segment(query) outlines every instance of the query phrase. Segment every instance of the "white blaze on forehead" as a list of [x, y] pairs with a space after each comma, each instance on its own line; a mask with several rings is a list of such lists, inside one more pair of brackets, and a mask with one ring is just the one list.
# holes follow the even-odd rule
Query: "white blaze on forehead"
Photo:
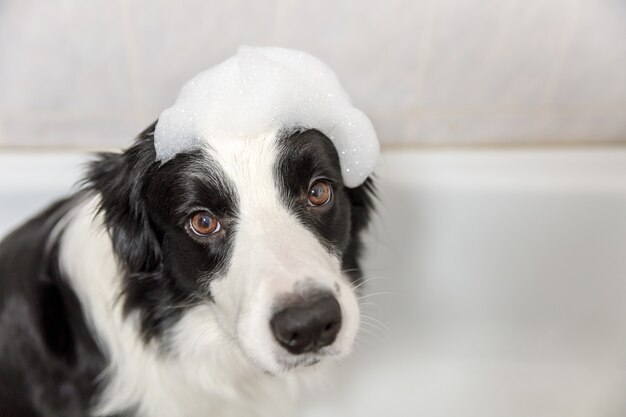
[[237, 219], [227, 272], [224, 277], [210, 281], [209, 285], [213, 299], [213, 308], [220, 328], [234, 340], [248, 359], [266, 371], [276, 374], [284, 372], [294, 360], [276, 341], [269, 325], [276, 308], [286, 295], [293, 295], [303, 286], [314, 290], [334, 292], [342, 312], [342, 327], [334, 344], [326, 352], [338, 357], [349, 354], [359, 325], [359, 308], [350, 283], [342, 274], [340, 257], [322, 244], [317, 234], [305, 226], [297, 215], [289, 208], [275, 179], [275, 167], [280, 155], [279, 132], [264, 132], [257, 136], [243, 139], [217, 137], [208, 139], [208, 154], [219, 166], [237, 194]]
[[345, 186], [355, 187], [363, 183], [373, 171], [379, 155], [379, 146], [375, 130], [365, 114], [352, 106], [350, 99], [333, 72], [323, 63], [316, 58], [304, 52], [276, 47], [256, 48], [242, 46], [236, 55], [191, 79], [182, 89], [174, 105], [161, 113], [154, 135], [157, 160], [165, 162], [179, 153], [198, 149], [206, 139], [225, 138], [247, 138], [256, 137], [262, 132], [306, 128], [318, 129], [330, 138], [338, 152]]

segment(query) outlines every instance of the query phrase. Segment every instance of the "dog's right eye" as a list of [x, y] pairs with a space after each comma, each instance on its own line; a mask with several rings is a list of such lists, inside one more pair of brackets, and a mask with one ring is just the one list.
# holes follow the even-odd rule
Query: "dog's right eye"
[[216, 216], [211, 213], [207, 211], [200, 211], [193, 214], [189, 219], [189, 226], [193, 232], [197, 235], [202, 236], [207, 236], [215, 234], [221, 230], [221, 225], [219, 221]]

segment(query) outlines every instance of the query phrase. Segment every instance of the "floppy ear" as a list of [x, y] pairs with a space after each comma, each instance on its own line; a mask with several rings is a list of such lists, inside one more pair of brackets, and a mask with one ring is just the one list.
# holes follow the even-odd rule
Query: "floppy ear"
[[123, 153], [103, 153], [90, 164], [86, 182], [89, 190], [99, 193], [101, 197], [100, 210], [103, 214], [106, 228], [112, 240], [115, 252], [131, 274], [151, 272], [159, 268], [162, 260], [159, 239], [150, 223], [143, 194], [147, 176], [157, 165], [152, 135], [156, 122], [139, 135], [134, 145]]

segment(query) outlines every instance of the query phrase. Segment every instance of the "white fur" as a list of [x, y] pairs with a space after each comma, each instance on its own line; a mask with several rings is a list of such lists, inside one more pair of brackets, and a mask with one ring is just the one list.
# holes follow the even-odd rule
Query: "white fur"
[[280, 198], [273, 174], [277, 158], [276, 135], [271, 132], [262, 136], [264, 140], [245, 139], [211, 142], [211, 153], [234, 183], [239, 199], [240, 214], [230, 268], [225, 278], [211, 281], [211, 287], [216, 303], [218, 321], [231, 336], [237, 339], [245, 354], [260, 367], [272, 373], [281, 373], [288, 369], [291, 356], [276, 344], [269, 328], [273, 302], [281, 295], [294, 292], [297, 285], [303, 283], [334, 292], [335, 283], [340, 289], [336, 295], [342, 310], [342, 329], [335, 343], [322, 351], [327, 354], [341, 356], [349, 353], [358, 328], [359, 318], [358, 306], [348, 281], [342, 277], [340, 259], [324, 248], [316, 237], [291, 214]]
[[358, 306], [350, 284], [341, 273], [339, 259], [324, 248], [311, 232], [301, 225], [281, 202], [274, 181], [272, 171], [277, 156], [274, 135], [270, 133], [265, 140], [242, 140], [220, 141], [217, 147], [212, 144], [210, 152], [234, 183], [239, 199], [240, 214], [230, 266], [226, 275], [210, 282], [214, 303], [192, 307], [167, 333], [169, 351], [156, 342], [146, 345], [140, 340], [136, 317], [122, 318], [122, 303], [119, 298], [123, 273], [114, 254], [111, 240], [97, 211], [99, 196], [93, 196], [69, 214], [68, 225], [61, 240], [60, 264], [83, 306], [88, 320], [111, 364], [102, 376], [106, 386], [94, 415], [105, 415], [136, 406], [140, 416], [155, 417], [288, 416], [303, 382], [316, 380], [322, 373], [319, 365], [291, 370], [296, 360], [274, 341], [268, 324], [275, 297], [294, 291], [303, 284], [334, 291], [342, 309], [343, 325], [335, 343], [309, 359], [339, 357], [349, 353], [359, 324]]

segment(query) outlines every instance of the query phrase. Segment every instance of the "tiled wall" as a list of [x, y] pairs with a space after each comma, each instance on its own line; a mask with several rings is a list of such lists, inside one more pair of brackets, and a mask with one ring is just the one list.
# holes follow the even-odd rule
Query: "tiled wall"
[[358, 105], [372, 117], [384, 144], [570, 143], [580, 141], [626, 141], [626, 0], [342, 0], [292, 1], [286, 0], [87, 0], [0, 0], [0, 146], [56, 146], [103, 147], [122, 145], [155, 118], [163, 108], [170, 105], [182, 83], [197, 72], [231, 55], [239, 44], [273, 44], [304, 49], [322, 58], [334, 68]]

